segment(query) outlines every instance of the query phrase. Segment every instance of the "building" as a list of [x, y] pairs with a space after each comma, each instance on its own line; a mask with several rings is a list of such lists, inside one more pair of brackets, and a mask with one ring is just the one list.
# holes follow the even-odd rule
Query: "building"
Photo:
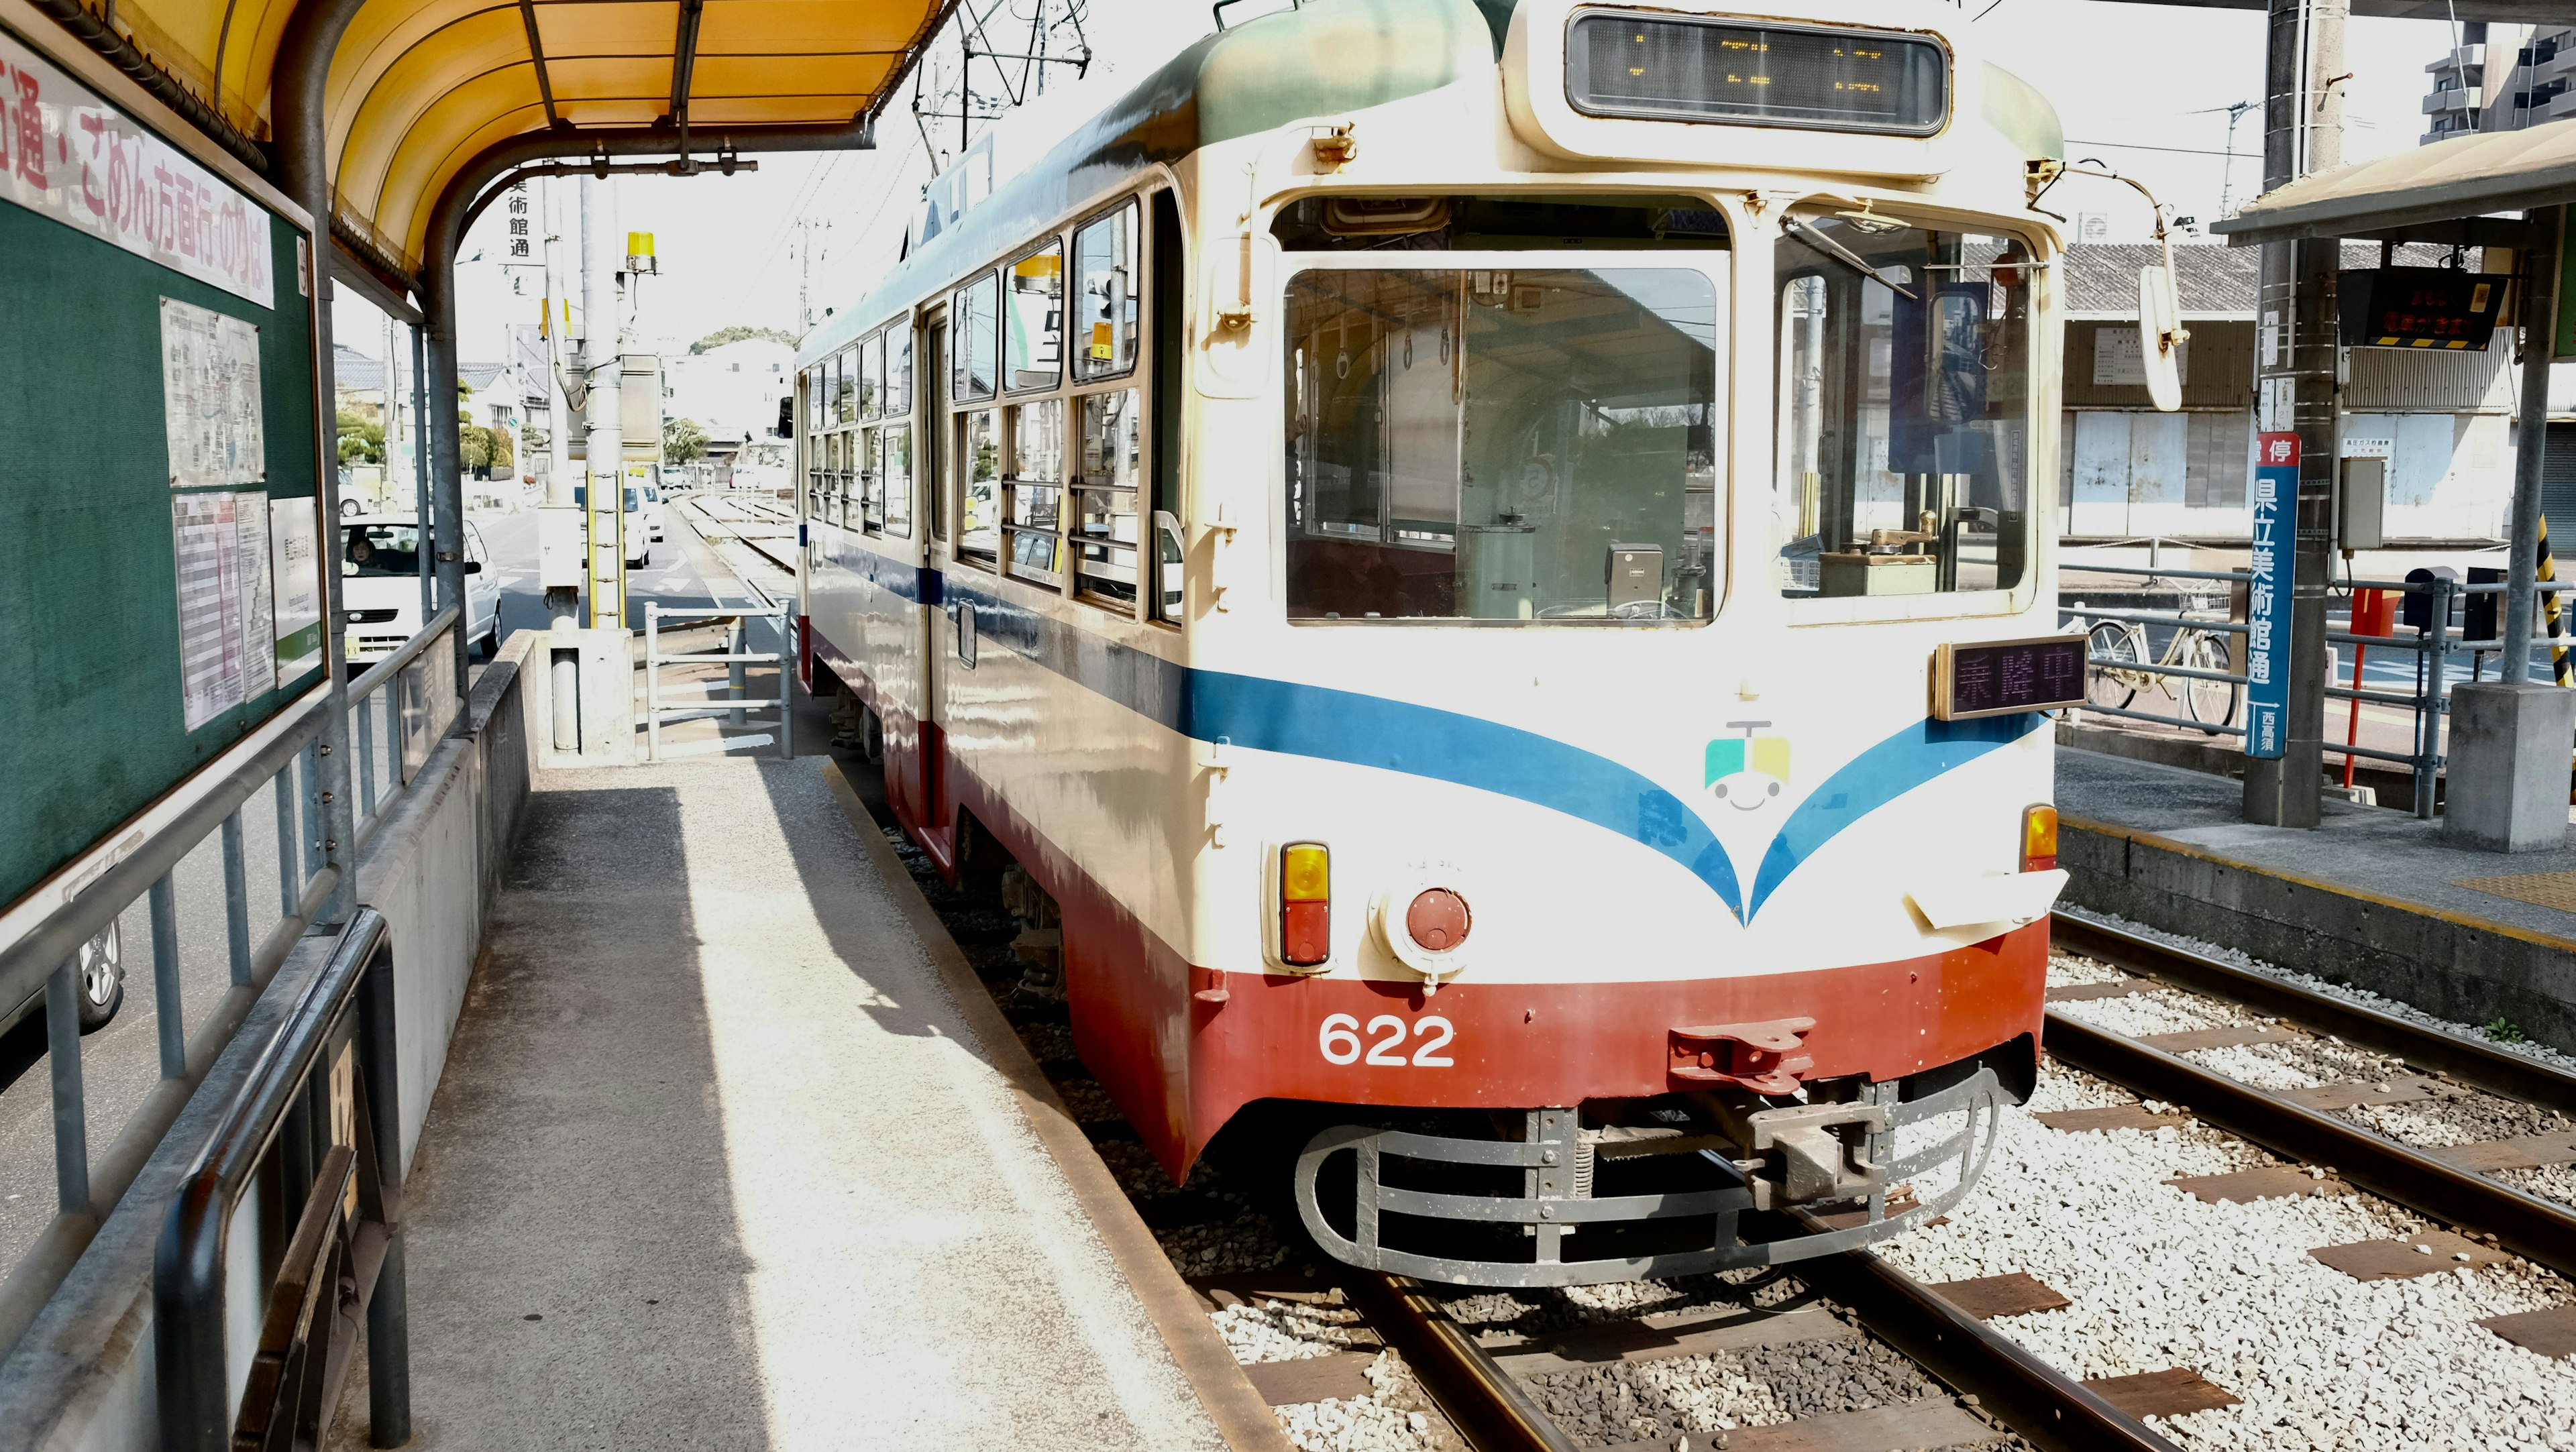
[[2428, 127], [2420, 141], [2429, 143], [2465, 134], [2515, 130], [2576, 116], [2576, 26], [2526, 28], [2469, 23], [2460, 27], [2461, 45], [2425, 67], [2432, 85], [2422, 104]]
[[697, 353], [672, 355], [664, 361], [666, 418], [694, 420], [709, 438], [711, 456], [716, 441], [726, 441], [734, 454], [777, 438], [781, 404], [793, 394], [794, 348], [774, 339], [754, 337]]
[[[2136, 336], [2139, 270], [2160, 256], [2152, 245], [2073, 246], [2062, 278], [2068, 307], [2064, 349], [2060, 530], [2075, 540], [2161, 539], [2239, 543], [2249, 536], [2257, 349], [2257, 249], [2201, 245], [2175, 248], [2180, 301], [2191, 337], [2183, 352], [2183, 409], [2170, 415], [2153, 410], [2140, 369]], [[2342, 389], [2342, 457], [2387, 460], [2384, 531], [2392, 546], [2483, 546], [2504, 539], [2512, 488], [2517, 377], [2508, 336], [2483, 352], [2436, 352], [2383, 348], [2351, 348]], [[2395, 266], [2443, 266], [2449, 249], [2417, 245], [2395, 249]], [[2342, 262], [2352, 270], [2382, 265], [2377, 244], [2346, 243]], [[2471, 248], [2460, 260], [2474, 270], [2480, 255]]]

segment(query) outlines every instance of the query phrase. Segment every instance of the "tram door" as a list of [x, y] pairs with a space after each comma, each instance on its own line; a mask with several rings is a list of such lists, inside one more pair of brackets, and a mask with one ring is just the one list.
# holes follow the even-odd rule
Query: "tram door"
[[943, 586], [954, 534], [949, 477], [953, 421], [950, 415], [946, 311], [934, 308], [923, 321], [916, 374], [924, 409], [915, 478], [926, 486], [923, 513], [929, 521], [922, 589], [925, 639], [920, 642], [922, 712], [911, 783], [926, 847], [945, 864], [954, 861], [955, 814], [948, 805], [945, 776], [945, 729], [948, 681], [959, 660], [955, 608], [946, 602]]

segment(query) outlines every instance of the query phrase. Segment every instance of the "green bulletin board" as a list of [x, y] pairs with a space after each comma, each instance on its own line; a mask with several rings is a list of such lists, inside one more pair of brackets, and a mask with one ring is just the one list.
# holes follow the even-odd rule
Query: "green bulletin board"
[[[321, 679], [322, 659], [316, 558], [279, 576], [275, 532], [313, 553], [319, 540], [310, 293], [300, 228], [99, 97], [16, 35], [0, 37], [0, 473], [0, 704], [0, 904], [8, 904], [221, 753]], [[190, 615], [183, 626], [182, 555], [187, 555]]]

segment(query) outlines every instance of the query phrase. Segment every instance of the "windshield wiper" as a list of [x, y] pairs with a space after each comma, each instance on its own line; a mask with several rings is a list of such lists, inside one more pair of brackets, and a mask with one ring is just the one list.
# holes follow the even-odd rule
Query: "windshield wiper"
[[1783, 218], [1784, 226], [1801, 234], [1815, 246], [1830, 251], [1874, 280], [1912, 301], [1920, 301], [1916, 294], [1887, 276], [1828, 236], [1793, 217]]

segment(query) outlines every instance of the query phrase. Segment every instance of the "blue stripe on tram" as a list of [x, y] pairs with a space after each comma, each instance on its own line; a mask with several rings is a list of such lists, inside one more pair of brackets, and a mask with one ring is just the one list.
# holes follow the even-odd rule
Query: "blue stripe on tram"
[[924, 569], [918, 594], [951, 609], [962, 601], [977, 605], [978, 634], [1184, 735], [1203, 741], [1358, 765], [1452, 783], [1531, 803], [1604, 828], [1677, 862], [1711, 890], [1740, 921], [1748, 922], [1799, 867], [1845, 828], [1909, 791], [2040, 727], [2046, 718], [2030, 713], [1951, 722], [1918, 720], [1858, 754], [1792, 809], [1759, 863], [1749, 895], [1732, 860], [1693, 807], [1632, 768], [1567, 743], [1491, 720], [1356, 692], [1186, 666], [1126, 646], [1000, 596], [984, 582]]

